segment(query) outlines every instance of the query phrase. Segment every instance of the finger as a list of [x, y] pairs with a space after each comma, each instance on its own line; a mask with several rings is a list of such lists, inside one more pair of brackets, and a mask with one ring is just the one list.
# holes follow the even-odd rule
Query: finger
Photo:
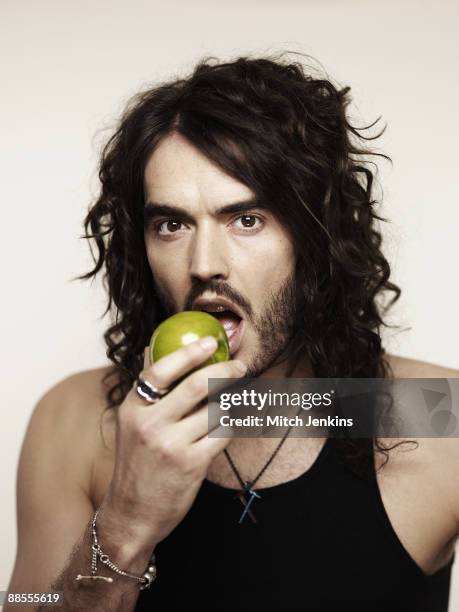
[[[244, 376], [246, 370], [245, 366], [242, 362], [235, 360], [217, 363], [198, 370], [180, 382], [164, 399], [165, 404], [167, 403], [171, 418], [179, 420], [192, 411], [194, 407], [207, 397], [209, 393], [209, 378], [222, 379], [219, 383], [219, 387], [225, 387], [228, 383], [227, 379], [232, 378], [239, 379]], [[212, 385], [212, 394], [215, 393], [214, 385]]]
[[144, 354], [143, 369], [146, 370], [151, 366], [150, 358], [149, 353], [149, 348], [148, 346], [144, 348]]
[[235, 438], [235, 434], [233, 429], [229, 427], [221, 427], [211, 433], [213, 437], [211, 437], [207, 434], [192, 445], [193, 451], [197, 453], [199, 459], [203, 461], [208, 461], [209, 463], [217, 457], [230, 443]]
[[199, 440], [207, 434], [216, 430], [220, 425], [220, 412], [218, 403], [212, 401], [210, 404], [206, 404], [191, 414], [187, 416], [177, 423], [177, 431], [180, 432], [180, 436], [189, 443], [192, 443]]
[[191, 370], [198, 367], [210, 357], [215, 352], [217, 345], [215, 338], [211, 337], [210, 345], [206, 345], [203, 341], [208, 339], [206, 338], [195, 341], [163, 357], [145, 368], [141, 375], [147, 380], [160, 389], [167, 389], [171, 387], [173, 383], [185, 375]]
[[[129, 398], [134, 402], [136, 409], [143, 408], [151, 407], [152, 405], [139, 395], [136, 389], [137, 385], [138, 379], [136, 379], [133, 384], [131, 389], [129, 393]], [[145, 373], [149, 369], [151, 365], [150, 358], [150, 347], [144, 347], [143, 356], [143, 369], [141, 373], [140, 371], [139, 377], [146, 378]]]

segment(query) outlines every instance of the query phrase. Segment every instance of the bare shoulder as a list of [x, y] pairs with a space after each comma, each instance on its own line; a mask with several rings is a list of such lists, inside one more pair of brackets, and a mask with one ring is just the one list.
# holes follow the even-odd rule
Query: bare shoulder
[[[422, 466], [425, 474], [430, 473], [438, 486], [443, 492], [443, 498], [454, 514], [459, 533], [459, 437], [440, 437], [436, 438], [421, 438], [413, 439], [417, 445], [401, 445], [391, 453], [394, 468], [399, 461]], [[423, 361], [387, 354], [386, 358], [392, 369], [395, 378], [442, 378], [459, 379], [459, 370], [445, 366]], [[381, 439], [390, 445], [401, 440]], [[407, 452], [413, 450], [416, 446], [417, 453]]]
[[393, 370], [394, 378], [459, 378], [459, 370], [445, 366], [419, 360], [398, 356], [390, 354], [385, 355], [387, 361]]
[[82, 466], [78, 475], [80, 483], [86, 490], [90, 488], [94, 457], [100, 443], [100, 428], [105, 415], [112, 412], [106, 410], [106, 394], [114, 379], [105, 380], [112, 370], [110, 366], [75, 373], [61, 380], [45, 392], [38, 401], [30, 418], [26, 439], [33, 442], [33, 447], [38, 449], [44, 440], [52, 438], [55, 451], [63, 460], [71, 453], [72, 463]]
[[112, 369], [111, 366], [106, 366], [82, 371], [69, 375], [55, 384], [43, 395], [42, 399], [51, 400], [56, 400], [64, 398], [73, 402], [80, 400], [86, 400], [89, 398], [100, 401], [103, 397], [107, 384], [104, 380], [105, 376], [109, 374]]
[[97, 417], [103, 412], [106, 406], [106, 394], [113, 380], [107, 378], [113, 369], [107, 366], [78, 372], [68, 376], [54, 385], [43, 394], [36, 406], [36, 411], [49, 414], [49, 418], [56, 420], [63, 426], [66, 422], [70, 428], [79, 423], [84, 423]]

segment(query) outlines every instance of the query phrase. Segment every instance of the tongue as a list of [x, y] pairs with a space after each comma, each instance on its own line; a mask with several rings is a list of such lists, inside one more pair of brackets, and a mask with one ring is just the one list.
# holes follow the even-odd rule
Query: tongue
[[217, 318], [227, 333], [231, 334], [235, 331], [240, 322], [240, 318], [236, 315], [228, 311], [223, 312], [219, 313], [216, 312], [211, 314], [216, 318]]

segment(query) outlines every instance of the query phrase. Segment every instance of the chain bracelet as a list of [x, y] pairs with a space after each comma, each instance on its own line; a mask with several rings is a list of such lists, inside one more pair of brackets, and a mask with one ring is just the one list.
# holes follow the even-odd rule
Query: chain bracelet
[[97, 536], [96, 529], [96, 521], [99, 509], [97, 510], [94, 515], [92, 522], [92, 535], [93, 539], [92, 548], [92, 575], [95, 576], [97, 572], [97, 558], [99, 558], [101, 562], [117, 574], [134, 579], [141, 583], [140, 590], [148, 588], [156, 578], [157, 572], [155, 563], [156, 559], [154, 553], [152, 553], [147, 569], [142, 576], [138, 576], [129, 572], [122, 570], [115, 565], [103, 551], [100, 546]]

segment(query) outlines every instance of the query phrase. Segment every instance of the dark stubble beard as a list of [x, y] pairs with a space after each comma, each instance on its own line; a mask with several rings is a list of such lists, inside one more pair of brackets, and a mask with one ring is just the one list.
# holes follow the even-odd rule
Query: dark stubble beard
[[257, 351], [250, 361], [245, 376], [249, 378], [256, 378], [278, 363], [285, 361], [286, 357], [284, 353], [290, 340], [295, 332], [295, 300], [296, 292], [294, 278], [289, 276], [275, 292], [271, 292], [266, 301], [266, 306], [259, 316], [254, 315], [251, 320], [258, 339]]

